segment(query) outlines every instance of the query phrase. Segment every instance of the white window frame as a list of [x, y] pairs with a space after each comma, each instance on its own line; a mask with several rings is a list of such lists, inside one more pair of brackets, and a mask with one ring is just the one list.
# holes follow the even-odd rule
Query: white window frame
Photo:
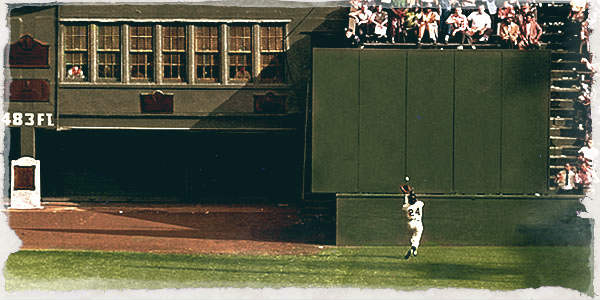
[[[60, 18], [59, 23], [59, 42], [60, 48], [58, 58], [59, 81], [61, 85], [67, 84], [82, 85], [98, 84], [121, 85], [127, 84], [136, 85], [159, 85], [163, 84], [174, 85], [222, 86], [279, 86], [288, 84], [287, 67], [286, 62], [288, 49], [288, 24], [292, 21], [288, 19], [261, 20], [253, 19], [137, 19], [121, 18], [111, 19], [89, 18]], [[184, 23], [187, 43], [186, 52], [186, 76], [182, 82], [163, 79], [162, 70], [162, 25]], [[120, 25], [121, 39], [121, 49], [120, 56], [121, 72], [119, 81], [98, 80], [97, 51], [98, 24], [109, 23]], [[230, 24], [247, 24], [251, 26], [252, 44], [251, 56], [252, 66], [252, 80], [248, 82], [229, 80], [229, 71], [228, 32]], [[283, 53], [282, 70], [283, 78], [282, 82], [272, 83], [261, 82], [259, 74], [261, 65], [261, 53], [260, 44], [261, 24], [267, 24], [271, 26], [280, 24], [283, 28]], [[136, 24], [148, 24], [153, 26], [154, 35], [153, 50], [153, 77], [148, 81], [133, 80], [130, 75], [131, 62], [130, 55], [130, 26]], [[208, 25], [213, 24], [218, 26], [219, 55], [220, 73], [216, 81], [209, 81], [199, 80], [196, 75], [196, 55], [195, 42], [196, 26]], [[65, 25], [88, 25], [88, 72], [86, 81], [71, 81], [66, 79], [64, 38], [66, 33]]]

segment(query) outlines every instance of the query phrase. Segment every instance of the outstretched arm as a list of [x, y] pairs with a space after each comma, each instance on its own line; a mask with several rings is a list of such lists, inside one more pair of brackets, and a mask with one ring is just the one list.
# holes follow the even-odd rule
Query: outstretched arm
[[404, 203], [402, 208], [404, 209], [402, 210], [406, 210], [407, 209], [409, 205], [408, 200], [408, 194], [405, 194], [404, 197]]

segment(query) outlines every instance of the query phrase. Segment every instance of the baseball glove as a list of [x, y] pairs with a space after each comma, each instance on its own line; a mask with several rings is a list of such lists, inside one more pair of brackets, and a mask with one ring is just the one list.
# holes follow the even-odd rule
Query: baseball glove
[[402, 185], [401, 184], [400, 189], [401, 191], [406, 194], [410, 194], [413, 190], [413, 189], [410, 185], [406, 184]]

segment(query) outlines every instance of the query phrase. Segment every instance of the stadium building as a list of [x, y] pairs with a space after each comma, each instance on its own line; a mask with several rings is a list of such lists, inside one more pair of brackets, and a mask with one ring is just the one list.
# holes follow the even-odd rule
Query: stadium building
[[[568, 4], [538, 4], [539, 23], [543, 25], [542, 47], [530, 50], [505, 49], [491, 43], [461, 50], [451, 43], [445, 47], [430, 45], [418, 48], [414, 43], [367, 42], [360, 47], [351, 47], [344, 35], [349, 10], [347, 2], [314, 3], [263, 1], [237, 7], [228, 2], [193, 4], [13, 6], [9, 14], [10, 36], [5, 123], [10, 129], [10, 161], [26, 156], [40, 160], [42, 201], [137, 202], [292, 206], [318, 221], [323, 231], [334, 227], [337, 245], [393, 245], [405, 241], [398, 186], [408, 178], [427, 207], [425, 241], [440, 244], [581, 244], [590, 241], [589, 222], [577, 218], [580, 194], [559, 194], [553, 181], [566, 162], [576, 163], [577, 151], [584, 141], [576, 120], [579, 84], [592, 78], [576, 51], [565, 49], [562, 27], [569, 12]], [[24, 178], [15, 179], [24, 190], [31, 186]]]

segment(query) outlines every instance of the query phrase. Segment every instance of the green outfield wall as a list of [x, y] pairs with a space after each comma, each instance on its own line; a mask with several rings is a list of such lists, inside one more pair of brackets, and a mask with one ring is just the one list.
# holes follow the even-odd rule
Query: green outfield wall
[[[576, 211], [585, 209], [576, 198], [499, 198], [433, 197], [420, 196], [425, 204], [423, 210], [423, 222], [424, 230], [421, 242], [421, 246], [446, 245], [479, 245], [502, 246], [551, 245], [590, 245], [591, 240], [592, 224], [590, 220], [579, 218]], [[337, 208], [336, 245], [409, 245], [410, 238], [407, 228], [405, 213], [401, 209], [404, 200], [397, 196], [381, 196], [351, 195], [337, 196]]]
[[344, 193], [396, 193], [399, 184], [409, 175], [411, 184], [421, 193], [498, 194], [519, 194], [546, 193], [548, 178], [548, 136], [551, 54], [549, 50], [524, 51], [510, 50], [479, 50], [475, 51], [404, 49], [336, 49], [314, 48], [313, 54], [312, 147], [311, 192]]

